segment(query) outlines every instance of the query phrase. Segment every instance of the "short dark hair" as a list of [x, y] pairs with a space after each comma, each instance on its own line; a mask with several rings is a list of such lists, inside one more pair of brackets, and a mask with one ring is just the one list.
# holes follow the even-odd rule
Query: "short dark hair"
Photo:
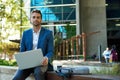
[[41, 15], [41, 19], [42, 19], [42, 15], [41, 11], [37, 9], [33, 9], [31, 12], [31, 14], [34, 13], [39, 13]]

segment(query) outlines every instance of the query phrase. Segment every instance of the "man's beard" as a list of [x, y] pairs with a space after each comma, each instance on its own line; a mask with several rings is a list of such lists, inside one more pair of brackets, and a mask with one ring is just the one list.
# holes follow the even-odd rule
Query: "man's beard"
[[33, 21], [32, 25], [38, 27], [36, 26], [40, 26], [40, 23], [36, 22], [38, 23], [34, 22]]
[[33, 26], [37, 26], [36, 27], [40, 25], [41, 24], [33, 24]]

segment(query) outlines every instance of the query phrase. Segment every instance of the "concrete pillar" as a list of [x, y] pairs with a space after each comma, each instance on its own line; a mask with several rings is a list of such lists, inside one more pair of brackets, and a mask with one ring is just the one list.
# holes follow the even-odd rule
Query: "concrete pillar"
[[99, 53], [98, 52], [98, 46], [101, 45], [101, 51], [103, 51], [107, 46], [107, 39], [106, 24], [106, 13], [105, 0], [80, 0], [80, 19], [81, 23], [80, 21], [81, 25], [80, 23], [81, 32], [82, 32], [86, 33], [87, 37], [86, 41], [87, 43], [86, 42], [87, 50], [87, 55], [91, 55]]
[[[49, 28], [48, 26], [49, 30], [51, 30], [53, 33], [54, 36], [54, 26], [49, 26]], [[54, 23], [48, 23], [48, 25], [54, 25]]]
[[80, 0], [76, 0], [76, 25], [77, 23], [76, 28], [76, 35], [79, 35], [81, 33], [80, 26]]

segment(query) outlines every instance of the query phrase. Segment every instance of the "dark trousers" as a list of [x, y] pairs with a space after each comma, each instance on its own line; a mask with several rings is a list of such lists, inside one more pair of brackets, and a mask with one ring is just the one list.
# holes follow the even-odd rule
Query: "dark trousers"
[[44, 76], [45, 72], [42, 72], [42, 71], [41, 67], [36, 67], [34, 68], [27, 69], [23, 70], [20, 70], [18, 69], [15, 75], [12, 80], [25, 80], [32, 72], [35, 78], [35, 80], [45, 80], [45, 74]]
[[109, 58], [107, 58], [105, 59], [106, 63], [109, 63]]

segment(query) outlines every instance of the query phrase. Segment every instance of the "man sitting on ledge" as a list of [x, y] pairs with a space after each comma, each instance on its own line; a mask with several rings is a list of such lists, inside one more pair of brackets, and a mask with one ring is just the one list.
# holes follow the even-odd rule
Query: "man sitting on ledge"
[[52, 68], [49, 62], [50, 59], [53, 55], [53, 36], [52, 31], [49, 30], [42, 27], [41, 28], [42, 16], [41, 11], [35, 9], [31, 12], [30, 21], [33, 26], [33, 28], [31, 28], [23, 32], [23, 34], [20, 45], [20, 52], [22, 52], [32, 50], [41, 48], [43, 53], [44, 58], [42, 64], [42, 66], [39, 66], [27, 69], [21, 70], [19, 68], [13, 78], [13, 80], [24, 80], [32, 73], [34, 74], [35, 80], [45, 80], [45, 76], [44, 78], [45, 75], [44, 75], [47, 69], [52, 69]]

